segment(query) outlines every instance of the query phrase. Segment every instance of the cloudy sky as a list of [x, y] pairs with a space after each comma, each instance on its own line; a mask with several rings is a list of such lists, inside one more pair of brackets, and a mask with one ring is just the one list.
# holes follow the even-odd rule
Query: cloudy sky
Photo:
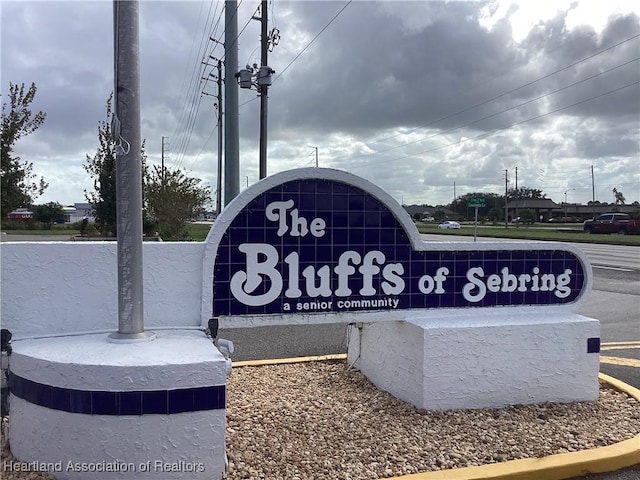
[[[622, 191], [629, 203], [640, 199], [640, 6], [633, 0], [441, 2], [437, 1], [269, 1], [269, 29], [278, 28], [280, 39], [268, 59], [276, 73], [269, 95], [268, 173], [315, 165], [315, 146], [320, 166], [346, 170], [369, 179], [403, 203], [447, 204], [456, 196], [478, 191], [504, 193], [506, 171], [510, 187], [514, 185], [517, 167], [518, 185], [540, 189], [557, 202], [586, 202], [592, 199], [591, 166], [594, 172], [596, 200], [613, 202], [612, 188]], [[48, 114], [43, 127], [14, 146], [16, 154], [29, 161], [51, 186], [35, 203], [55, 201], [65, 204], [85, 201], [84, 191], [92, 189], [92, 180], [82, 167], [96, 150], [98, 122], [106, 118], [105, 103], [113, 88], [113, 9], [111, 1], [1, 1], [1, 87], [3, 104], [10, 83], [36, 83], [38, 91], [33, 107]], [[141, 1], [140, 6], [140, 34], [142, 133], [151, 165], [160, 163], [164, 135], [167, 164], [216, 187], [217, 139], [214, 101], [215, 81], [202, 81], [214, 69], [202, 63], [211, 56], [224, 59], [223, 47], [209, 38], [224, 41], [224, 1]], [[240, 90], [240, 188], [258, 181], [259, 102], [255, 91]], [[250, 18], [258, 13], [259, 0], [241, 0], [238, 11], [239, 68], [260, 62], [260, 24]]]

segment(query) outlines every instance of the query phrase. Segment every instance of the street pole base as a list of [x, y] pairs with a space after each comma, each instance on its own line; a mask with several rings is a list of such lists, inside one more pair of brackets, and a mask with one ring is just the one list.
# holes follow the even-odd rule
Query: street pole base
[[137, 333], [124, 333], [116, 332], [111, 334], [107, 337], [107, 341], [111, 343], [134, 343], [151, 341], [155, 340], [156, 336], [154, 332], [145, 331]]

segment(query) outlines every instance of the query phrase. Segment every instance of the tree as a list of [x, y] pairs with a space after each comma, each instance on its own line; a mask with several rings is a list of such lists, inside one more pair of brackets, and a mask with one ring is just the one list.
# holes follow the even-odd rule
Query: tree
[[33, 206], [34, 219], [45, 224], [47, 224], [47, 228], [50, 229], [52, 224], [61, 220], [64, 221], [64, 211], [62, 205], [56, 202], [50, 202], [45, 204]]
[[499, 208], [493, 207], [495, 208], [491, 208], [487, 214], [487, 216], [489, 219], [494, 225], [498, 223], [502, 218], [503, 214], [503, 210]]
[[617, 190], [617, 188], [613, 188], [612, 192], [614, 196], [616, 206], [617, 205], [624, 205], [626, 201], [625, 197], [621, 191]]
[[150, 218], [155, 222], [157, 230], [161, 237], [166, 240], [188, 240], [188, 233], [186, 227], [189, 220], [201, 213], [211, 201], [211, 192], [209, 187], [200, 187], [200, 179], [186, 176], [181, 170], [171, 170], [155, 166], [150, 171], [146, 170], [144, 191], [145, 207]]
[[[107, 120], [98, 122], [98, 136], [99, 146], [93, 158], [86, 154], [87, 163], [83, 167], [94, 180], [94, 191], [90, 192], [85, 191], [85, 197], [92, 206], [92, 213], [95, 220], [94, 225], [95, 229], [103, 235], [117, 236], [116, 160], [115, 149], [111, 129], [112, 107], [112, 95], [109, 96], [106, 105]], [[146, 167], [145, 141], [141, 143], [140, 160], [142, 164], [143, 177]], [[146, 224], [146, 218], [142, 220]]]
[[436, 210], [434, 214], [434, 218], [436, 222], [440, 222], [445, 220], [446, 218], [446, 213], [442, 210]]
[[508, 200], [527, 199], [545, 199], [546, 195], [540, 189], [536, 189], [527, 187], [519, 187], [518, 189], [512, 188], [508, 189], [507, 194]]
[[529, 209], [524, 209], [519, 212], [520, 217], [519, 222], [527, 224], [531, 224], [535, 222], [535, 213], [533, 210]]
[[44, 122], [46, 114], [40, 110], [34, 115], [29, 108], [34, 99], [37, 89], [33, 82], [26, 92], [24, 83], [20, 85], [10, 83], [9, 92], [9, 107], [3, 102], [2, 110], [0, 152], [1, 167], [0, 172], [1, 181], [0, 190], [1, 203], [0, 210], [3, 218], [17, 207], [30, 205], [37, 196], [41, 195], [48, 186], [42, 177], [38, 181], [33, 172], [33, 164], [18, 157], [12, 155], [14, 145], [21, 138], [37, 130]]
[[87, 163], [83, 167], [94, 180], [94, 192], [85, 192], [85, 197], [92, 206], [96, 229], [104, 235], [117, 235], [116, 207], [116, 164], [115, 151], [111, 131], [110, 121], [112, 113], [112, 94], [106, 102], [107, 120], [98, 122], [98, 136], [99, 146], [94, 156], [86, 156]]

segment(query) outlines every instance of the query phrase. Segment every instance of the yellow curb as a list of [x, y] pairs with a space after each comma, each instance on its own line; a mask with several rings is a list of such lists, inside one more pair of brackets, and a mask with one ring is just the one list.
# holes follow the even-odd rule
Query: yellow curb
[[313, 356], [303, 357], [299, 357], [275, 359], [262, 360], [244, 361], [232, 362], [232, 367], [254, 366], [258, 366], [282, 364], [300, 363], [307, 362], [331, 360], [343, 360], [347, 358], [347, 354], [334, 354], [330, 355]]
[[600, 363], [612, 365], [629, 366], [629, 367], [640, 368], [640, 360], [636, 359], [633, 359], [622, 357], [606, 356], [600, 355]]
[[633, 342], [622, 342], [614, 343], [602, 344], [600, 349], [601, 351], [622, 350], [634, 350], [640, 348], [640, 341]]
[[[610, 472], [639, 464], [640, 454], [640, 433], [633, 438], [608, 446], [574, 452], [551, 455], [546, 457], [514, 460], [493, 464], [411, 474], [386, 479], [388, 480], [529, 480], [533, 479], [562, 480], [594, 473]], [[285, 363], [296, 363], [327, 360], [346, 359], [346, 354], [331, 355], [265, 360], [234, 362], [232, 366], [258, 366]], [[599, 373], [598, 380], [640, 401], [640, 390], [613, 377]]]
[[623, 346], [640, 346], [640, 340], [634, 340], [636, 341], [631, 341], [611, 342], [606, 342], [601, 344], [601, 349], [603, 348], [602, 347]]

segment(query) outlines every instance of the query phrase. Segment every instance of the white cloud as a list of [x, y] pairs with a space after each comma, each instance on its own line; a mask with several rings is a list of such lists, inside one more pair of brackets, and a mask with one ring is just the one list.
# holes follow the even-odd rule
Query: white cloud
[[[633, 1], [552, 1], [546, 2], [352, 2], [298, 59], [294, 59], [345, 5], [337, 2], [274, 2], [270, 8], [270, 26], [279, 28], [281, 39], [268, 60], [277, 77], [269, 93], [269, 173], [315, 164], [314, 147], [318, 147], [320, 165], [345, 169], [369, 179], [405, 203], [447, 203], [453, 200], [453, 183], [459, 196], [476, 190], [503, 193], [505, 168], [512, 183], [518, 166], [519, 184], [541, 189], [555, 200], [586, 201], [591, 200], [591, 164], [595, 171], [597, 198], [610, 202], [612, 187], [622, 190], [628, 201], [640, 200], [640, 95], [637, 53], [640, 46], [640, 10]], [[22, 2], [2, 2], [2, 92], [10, 83], [35, 82], [39, 89], [32, 109], [46, 111], [48, 117], [40, 130], [16, 143], [16, 154], [34, 163], [34, 172], [45, 177], [51, 186], [37, 202], [58, 201], [65, 204], [84, 201], [83, 190], [93, 186], [83, 167], [86, 155], [96, 152], [98, 122], [105, 119], [105, 103], [113, 87], [112, 2]], [[151, 164], [160, 164], [162, 136], [168, 137], [167, 165], [182, 167], [215, 187], [217, 152], [214, 100], [201, 92], [215, 93], [215, 82], [200, 81], [213, 69], [200, 63], [223, 55], [222, 47], [208, 40], [213, 35], [219, 39], [224, 26], [223, 2], [140, 2], [142, 132]], [[240, 91], [241, 187], [258, 180], [258, 102], [254, 91]], [[258, 4], [244, 1], [238, 14], [240, 68], [259, 59], [259, 23], [250, 19]]]

